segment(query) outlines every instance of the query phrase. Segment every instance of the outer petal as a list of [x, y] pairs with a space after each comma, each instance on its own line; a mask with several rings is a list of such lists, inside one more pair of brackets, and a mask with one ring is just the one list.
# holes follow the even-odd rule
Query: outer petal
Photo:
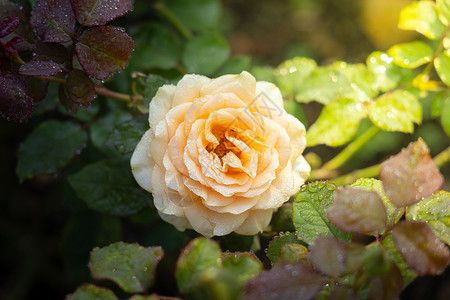
[[150, 192], [152, 191], [151, 178], [152, 171], [154, 164], [154, 162], [150, 155], [149, 146], [152, 140], [152, 133], [149, 129], [144, 135], [141, 140], [138, 144], [132, 156], [130, 163], [133, 175], [138, 184], [144, 189]]
[[174, 85], [164, 85], [159, 88], [155, 96], [150, 103], [149, 108], [149, 120], [150, 128], [156, 128], [156, 124], [163, 119], [172, 106], [171, 106], [175, 92], [176, 88]]
[[232, 93], [239, 97], [243, 101], [248, 104], [254, 99], [256, 82], [255, 78], [249, 73], [245, 71], [237, 75], [225, 75], [218, 78], [214, 79], [208, 84], [204, 86], [201, 90], [201, 95], [210, 95], [222, 93]]
[[235, 231], [236, 233], [244, 235], [252, 235], [257, 234], [263, 231], [269, 224], [272, 217], [273, 209], [266, 210], [252, 210], [244, 222]]
[[211, 81], [211, 79], [207, 77], [199, 75], [186, 75], [178, 82], [171, 106], [171, 107], [175, 107], [183, 103], [192, 102], [197, 98], [201, 96], [200, 91], [202, 87]]

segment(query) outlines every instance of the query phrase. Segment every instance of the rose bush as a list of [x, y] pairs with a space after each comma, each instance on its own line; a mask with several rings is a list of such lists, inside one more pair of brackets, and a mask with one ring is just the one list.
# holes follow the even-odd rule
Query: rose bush
[[282, 95], [276, 86], [267, 82], [256, 82], [255, 78], [246, 71], [238, 75], [227, 75], [214, 79], [198, 75], [186, 75], [175, 85], [163, 85], [150, 103], [149, 121], [150, 127], [137, 146], [131, 160], [132, 173], [140, 186], [153, 194], [153, 201], [161, 217], [181, 230], [191, 228], [206, 236], [225, 235], [234, 231], [240, 234], [251, 235], [262, 231], [269, 223], [273, 212], [298, 191], [311, 171], [302, 154], [306, 144], [304, 125], [284, 110]]

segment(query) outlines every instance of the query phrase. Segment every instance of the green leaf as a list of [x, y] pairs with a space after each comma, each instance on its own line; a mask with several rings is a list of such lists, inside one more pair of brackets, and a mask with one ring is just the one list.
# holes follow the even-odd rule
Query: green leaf
[[93, 278], [98, 279], [108, 279], [115, 282], [125, 291], [129, 293], [137, 293], [144, 292], [153, 285], [156, 266], [162, 258], [164, 254], [161, 247], [145, 247], [135, 244], [129, 244], [121, 242], [117, 242], [106, 247], [100, 248], [95, 248], [91, 253], [89, 265]]
[[299, 92], [302, 85], [302, 81], [309, 76], [312, 72], [317, 66], [316, 62], [312, 59], [303, 57], [296, 57], [291, 59], [284, 62], [277, 67], [274, 73], [275, 75], [275, 81], [277, 85], [281, 90], [282, 94], [286, 96], [295, 94]]
[[284, 108], [286, 112], [292, 115], [301, 121], [305, 126], [306, 128], [308, 125], [308, 121], [305, 113], [300, 103], [297, 102], [293, 100], [284, 100], [283, 103]]
[[404, 68], [413, 69], [418, 67], [431, 61], [434, 53], [432, 49], [428, 45], [423, 42], [417, 41], [405, 43], [395, 45], [390, 48], [387, 52], [388, 55], [393, 58], [393, 62], [397, 65]]
[[368, 70], [372, 72], [375, 76], [375, 86], [382, 91], [388, 91], [393, 89], [397, 87], [401, 81], [402, 77], [406, 75], [407, 70], [399, 68], [393, 64], [393, 58], [386, 53], [378, 51], [375, 51], [368, 56], [366, 62]]
[[256, 257], [254, 253], [248, 252], [237, 252], [235, 253], [223, 253], [223, 269], [228, 272], [235, 276], [239, 285], [243, 287], [247, 281], [253, 278], [263, 270], [263, 266], [260, 260]]
[[421, 275], [436, 275], [448, 265], [450, 261], [450, 252], [442, 242], [433, 232], [426, 222], [401, 221], [392, 230], [392, 237], [395, 245], [410, 268], [416, 271]]
[[450, 86], [450, 57], [448, 56], [447, 51], [445, 52], [441, 52], [438, 56], [434, 61], [434, 65], [439, 76], [442, 81], [448, 86]]
[[424, 199], [414, 205], [407, 208], [406, 218], [407, 220], [422, 221], [427, 221], [434, 233], [445, 242], [450, 245], [450, 193], [446, 191], [438, 191], [431, 196]]
[[117, 148], [118, 152], [122, 154], [134, 152], [136, 146], [142, 137], [145, 132], [149, 129], [148, 118], [147, 116], [138, 116], [115, 127], [109, 138], [109, 141], [106, 143], [111, 143]]
[[300, 241], [295, 233], [287, 232], [285, 233], [281, 233], [273, 238], [270, 242], [266, 253], [267, 256], [273, 263], [274, 261], [278, 255], [280, 250], [284, 245], [289, 244], [301, 244], [301, 241]]
[[295, 226], [298, 238], [310, 244], [320, 235], [332, 235], [343, 240], [351, 240], [351, 234], [343, 232], [330, 222], [326, 214], [327, 209], [331, 206], [334, 200], [334, 195], [336, 188], [336, 186], [327, 182], [320, 181], [316, 182], [310, 183], [301, 189], [293, 205], [294, 210], [293, 217], [294, 226]]
[[164, 84], [168, 84], [169, 82], [168, 80], [161, 76], [153, 74], [150, 74], [146, 79], [144, 92], [143, 93], [143, 104], [148, 108], [149, 104], [153, 98], [156, 94], [159, 88], [163, 86]]
[[251, 62], [251, 57], [242, 55], [238, 55], [231, 57], [220, 69], [215, 75], [217, 77], [222, 75], [233, 74], [239, 74], [243, 71], [247, 71], [250, 70]]
[[63, 122], [50, 120], [42, 123], [32, 131], [25, 141], [21, 145], [18, 152], [18, 163], [16, 172], [19, 177], [20, 181], [27, 179], [40, 174], [51, 174], [56, 172], [67, 165], [77, 153], [81, 149], [82, 149], [87, 141], [87, 134], [80, 126], [71, 122]]
[[76, 192], [79, 198], [86, 202], [90, 208], [101, 212], [107, 214], [118, 216], [125, 216], [134, 214], [146, 206], [146, 200], [142, 191], [136, 183], [132, 174], [128, 160], [122, 161], [103, 160], [86, 166], [82, 170], [68, 178], [69, 182]]
[[180, 292], [187, 293], [194, 291], [198, 282], [198, 281], [202, 274], [212, 269], [218, 269], [222, 267], [221, 252], [219, 245], [215, 242], [211, 240], [203, 238], [199, 238], [190, 242], [184, 250], [178, 260], [175, 273], [175, 278]]
[[422, 120], [422, 108], [417, 98], [410, 93], [404, 90], [397, 90], [391, 93], [387, 93], [377, 98], [367, 106], [370, 120], [378, 127], [386, 131], [397, 131], [411, 133], [414, 131], [414, 123], [420, 124]]
[[370, 191], [366, 191], [349, 187], [342, 187], [336, 193], [334, 204], [327, 210], [327, 215], [331, 222], [336, 225], [341, 229], [347, 232], [352, 232], [369, 235], [370, 234], [378, 233], [386, 228], [387, 220], [386, 210], [380, 197], [377, 193]]
[[402, 215], [402, 210], [395, 207], [391, 202], [384, 192], [383, 185], [382, 181], [372, 178], [361, 178], [351, 185], [351, 187], [367, 191], [371, 191], [375, 192], [379, 195], [383, 202], [387, 213], [387, 228], [391, 227], [399, 221]]
[[403, 278], [404, 286], [405, 287], [410, 283], [416, 278], [418, 274], [410, 268], [406, 263], [398, 249], [396, 247], [392, 238], [392, 234], [389, 233], [383, 237], [382, 244], [386, 250], [391, 260], [396, 264], [399, 269], [401, 273]]
[[74, 102], [83, 106], [88, 107], [96, 96], [95, 85], [90, 79], [85, 72], [75, 69], [68, 74], [65, 87], [67, 92], [68, 97]]
[[441, 112], [441, 123], [444, 130], [449, 137], [450, 137], [450, 102], [447, 98], [443, 105]]
[[440, 22], [435, 4], [433, 1], [421, 1], [419, 2], [414, 2], [408, 6], [403, 9], [400, 13], [399, 20], [399, 28], [406, 30], [415, 30], [430, 39], [436, 39], [440, 38], [445, 31], [445, 26]]
[[215, 72], [224, 64], [228, 57], [230, 50], [226, 40], [220, 33], [214, 32], [209, 33], [198, 36], [188, 41], [185, 46], [182, 56], [182, 62], [189, 73], [196, 73], [205, 75], [209, 75]]
[[153, 294], [146, 296], [141, 295], [137, 294], [136, 294], [127, 300], [160, 300], [159, 296], [157, 294]]
[[118, 299], [111, 290], [110, 290], [106, 288], [96, 286], [92, 284], [85, 284], [79, 287], [78, 287], [76, 291], [72, 294], [68, 295], [67, 300], [116, 300]]
[[446, 0], [436, 0], [436, 2], [437, 12], [440, 20], [444, 25], [448, 26], [450, 23], [450, 1]]
[[308, 130], [306, 136], [308, 146], [312, 146], [320, 144], [324, 144], [335, 147], [342, 145], [349, 141], [356, 133], [360, 122], [366, 115], [364, 108], [360, 101], [342, 98], [338, 100], [330, 103], [324, 107], [318, 119]]
[[292, 244], [286, 244], [282, 246], [274, 262], [273, 263], [273, 267], [277, 267], [286, 264], [291, 264], [299, 262], [303, 260], [306, 261], [308, 258], [308, 249], [304, 246], [300, 244], [290, 243]]
[[292, 220], [293, 210], [293, 208], [292, 203], [285, 203], [275, 212], [272, 218], [271, 225], [272, 230], [277, 232], [290, 231], [295, 231]]

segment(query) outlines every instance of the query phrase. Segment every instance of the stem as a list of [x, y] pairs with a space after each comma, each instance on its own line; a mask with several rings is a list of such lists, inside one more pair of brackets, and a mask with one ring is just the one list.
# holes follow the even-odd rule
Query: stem
[[142, 99], [142, 96], [140, 95], [136, 95], [134, 96], [120, 93], [112, 91], [105, 87], [101, 86], [96, 86], [95, 89], [97, 94], [107, 97], [122, 101], [130, 102], [131, 101], [134, 99]]
[[433, 158], [433, 160], [435, 164], [438, 168], [442, 168], [444, 165], [450, 161], [450, 147], [447, 148]]
[[62, 78], [53, 77], [43, 76], [36, 76], [37, 79], [44, 80], [52, 82], [60, 83], [61, 84], [65, 84], [66, 82], [66, 80]]
[[325, 164], [321, 169], [330, 170], [334, 170], [338, 168], [344, 164], [349, 158], [363, 146], [381, 130], [377, 127], [372, 125], [366, 132], [361, 135], [351, 143], [343, 150], [336, 156]]
[[357, 170], [354, 171], [350, 173], [330, 180], [331, 182], [336, 184], [337, 185], [344, 185], [352, 183], [357, 179], [365, 177], [375, 177], [378, 175], [381, 164], [376, 164], [378, 165], [371, 166], [363, 169]]
[[163, 3], [158, 2], [154, 4], [154, 8], [160, 12], [180, 33], [188, 40], [192, 38], [193, 36], [190, 30], [176, 17], [174, 13], [167, 8]]

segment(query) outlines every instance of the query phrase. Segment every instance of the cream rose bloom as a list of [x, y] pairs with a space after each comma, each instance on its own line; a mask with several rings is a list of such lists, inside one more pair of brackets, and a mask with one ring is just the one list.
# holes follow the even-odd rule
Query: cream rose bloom
[[140, 186], [153, 194], [154, 203], [161, 217], [181, 230], [192, 228], [205, 236], [224, 235], [234, 232], [246, 235], [252, 235], [262, 231], [269, 224], [273, 212], [298, 191], [310, 173], [310, 167], [302, 156], [306, 143], [304, 125], [284, 110], [282, 96], [278, 88], [269, 82], [256, 82], [255, 78], [246, 71], [238, 75], [227, 75], [214, 79], [196, 75], [185, 75], [177, 85], [165, 85], [160, 88], [150, 104], [149, 122], [150, 128], [141, 139], [131, 159], [132, 172]]

